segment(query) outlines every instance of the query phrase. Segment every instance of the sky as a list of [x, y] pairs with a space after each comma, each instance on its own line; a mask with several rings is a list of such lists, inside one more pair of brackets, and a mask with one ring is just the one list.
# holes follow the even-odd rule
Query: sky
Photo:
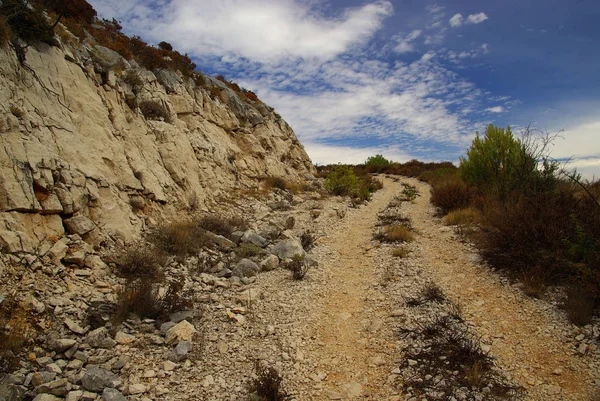
[[195, 61], [200, 71], [210, 75], [220, 74], [255, 92], [291, 125], [314, 163], [361, 163], [374, 154], [382, 154], [389, 159], [401, 162], [416, 158], [425, 161], [457, 161], [467, 151], [476, 131], [483, 132], [488, 124], [511, 128], [517, 136], [529, 126], [538, 132], [560, 135], [554, 140], [550, 155], [578, 169], [586, 178], [600, 177], [600, 23], [600, 0], [506, 0], [500, 1], [442, 0], [345, 0], [89, 0], [102, 18], [121, 20], [125, 33], [138, 35], [152, 45], [165, 40]]

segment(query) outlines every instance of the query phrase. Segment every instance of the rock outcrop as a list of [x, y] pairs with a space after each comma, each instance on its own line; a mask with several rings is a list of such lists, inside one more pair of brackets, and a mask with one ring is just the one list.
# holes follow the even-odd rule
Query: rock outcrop
[[292, 181], [300, 181], [314, 173], [314, 167], [289, 125], [263, 103], [245, 100], [222, 82], [207, 76], [194, 80], [171, 70], [149, 71], [88, 39], [80, 43], [74, 41], [53, 46], [38, 42], [28, 49], [26, 66], [22, 66], [9, 48], [0, 49], [0, 224], [0, 251], [45, 256], [64, 234], [76, 234], [94, 246], [107, 237], [125, 240], [134, 237], [154, 218], [167, 217], [186, 208], [202, 208], [208, 200], [232, 189], [255, 186], [262, 176], [280, 176]]

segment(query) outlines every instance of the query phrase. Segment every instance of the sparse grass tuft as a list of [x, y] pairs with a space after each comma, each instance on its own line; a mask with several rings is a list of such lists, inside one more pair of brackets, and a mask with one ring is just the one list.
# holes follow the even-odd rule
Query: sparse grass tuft
[[[412, 388], [412, 394], [419, 396], [435, 391], [438, 395], [438, 399], [455, 399], [459, 392], [470, 391], [480, 392], [486, 387], [491, 390], [486, 398], [490, 400], [509, 399], [516, 399], [521, 390], [507, 381], [494, 367], [493, 359], [482, 349], [480, 338], [470, 332], [469, 327], [463, 322], [448, 315], [437, 315], [428, 323], [412, 334], [419, 339], [419, 343], [424, 343], [423, 347], [409, 349], [406, 354], [403, 368], [407, 370], [404, 389]], [[414, 367], [409, 364], [408, 360], [418, 361]]]
[[291, 399], [282, 388], [282, 383], [283, 379], [275, 368], [262, 365], [259, 360], [255, 362], [255, 372], [257, 377], [254, 381], [250, 390], [256, 398], [250, 398], [254, 401], [285, 401]]
[[297, 254], [290, 260], [283, 264], [283, 267], [291, 271], [292, 272], [292, 276], [294, 280], [303, 280], [305, 277], [309, 269], [309, 267], [305, 260], [305, 257]]
[[443, 219], [444, 224], [452, 226], [476, 226], [481, 220], [482, 216], [481, 212], [477, 209], [472, 207], [468, 207], [470, 208], [459, 209], [452, 211], [446, 215]]
[[405, 227], [400, 225], [393, 224], [384, 227], [382, 234], [381, 241], [386, 242], [392, 243], [397, 242], [410, 242], [414, 240], [414, 235], [409, 229]]
[[315, 235], [310, 232], [309, 230], [305, 231], [301, 234], [300, 239], [303, 249], [308, 252], [310, 250], [315, 246], [314, 241], [315, 243]]
[[409, 253], [409, 250], [405, 247], [396, 247], [392, 249], [392, 256], [400, 258], [404, 258], [408, 257]]
[[224, 236], [229, 238], [234, 231], [246, 231], [248, 228], [248, 223], [241, 217], [234, 217], [228, 218], [217, 215], [207, 215], [198, 219], [197, 222], [198, 226], [215, 234]]
[[249, 258], [260, 255], [265, 253], [265, 252], [261, 247], [254, 244], [250, 244], [246, 243], [248, 244], [242, 244], [237, 248], [234, 251], [236, 255], [240, 258]]
[[403, 200], [410, 201], [414, 201], [420, 194], [415, 186], [411, 185], [407, 183], [403, 183], [402, 186], [405, 188], [402, 190]]
[[423, 289], [421, 293], [423, 299], [427, 301], [439, 303], [443, 303], [446, 299], [442, 289], [433, 282], [429, 282]]

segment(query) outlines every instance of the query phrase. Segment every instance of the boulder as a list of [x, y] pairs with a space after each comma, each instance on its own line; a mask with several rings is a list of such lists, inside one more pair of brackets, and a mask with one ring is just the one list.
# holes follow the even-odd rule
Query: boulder
[[265, 258], [265, 259], [261, 261], [260, 265], [262, 271], [271, 271], [276, 269], [279, 265], [279, 258], [275, 255], [270, 255]]
[[108, 331], [105, 327], [101, 327], [89, 333], [87, 337], [86, 342], [93, 347], [98, 348], [104, 348], [108, 349], [113, 348], [116, 344], [115, 340], [112, 339]]
[[115, 388], [121, 384], [121, 380], [118, 376], [111, 372], [105, 369], [98, 367], [94, 366], [89, 368], [85, 374], [82, 379], [82, 384], [83, 388], [89, 391], [97, 392], [101, 392], [106, 388]]
[[71, 218], [64, 220], [65, 227], [70, 234], [74, 234], [83, 235], [93, 230], [96, 226], [93, 221], [86, 217], [82, 215], [78, 215]]
[[244, 243], [250, 243], [261, 247], [265, 247], [267, 244], [267, 240], [254, 231], [252, 230], [247, 230], [243, 235], [241, 238], [241, 242]]
[[260, 270], [259, 266], [256, 263], [249, 259], [241, 259], [234, 267], [231, 274], [235, 277], [251, 277], [256, 275]]
[[119, 391], [113, 388], [105, 388], [102, 394], [103, 400], [104, 401], [127, 401], [127, 398]]
[[166, 344], [173, 344], [177, 342], [184, 341], [191, 341], [194, 335], [197, 331], [193, 325], [188, 322], [189, 321], [184, 320], [179, 323], [168, 330], [165, 340]]
[[282, 260], [285, 259], [292, 259], [296, 255], [305, 256], [306, 254], [299, 240], [294, 239], [290, 239], [278, 243], [271, 247], [270, 252], [278, 257]]

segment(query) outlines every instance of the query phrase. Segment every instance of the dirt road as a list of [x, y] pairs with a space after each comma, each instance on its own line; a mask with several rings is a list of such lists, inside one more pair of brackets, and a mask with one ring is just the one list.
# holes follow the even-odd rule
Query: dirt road
[[[372, 202], [349, 215], [345, 222], [320, 241], [320, 246], [332, 256], [320, 262], [328, 277], [322, 288], [315, 293], [313, 313], [306, 322], [312, 340], [304, 351], [307, 359], [314, 361], [317, 368], [308, 383], [296, 392], [298, 399], [307, 400], [349, 399], [401, 400], [407, 399], [401, 392], [397, 373], [403, 350], [406, 346], [398, 333], [402, 325], [395, 317], [400, 313], [410, 313], [404, 302], [402, 291], [416, 284], [403, 280], [403, 266], [416, 267], [420, 273], [416, 280], [432, 280], [444, 290], [448, 298], [459, 305], [472, 328], [491, 348], [490, 352], [505, 375], [525, 389], [524, 398], [531, 400], [590, 400], [594, 392], [594, 378], [598, 379], [599, 366], [593, 357], [579, 355], [576, 351], [576, 342], [566, 339], [572, 328], [547, 304], [527, 298], [482, 264], [473, 248], [465, 244], [433, 215], [428, 185], [413, 179], [401, 180], [415, 186], [421, 194], [414, 202], [402, 202], [402, 211], [410, 218], [417, 237], [410, 247], [413, 251], [407, 259], [401, 261], [391, 255], [390, 248], [373, 243], [372, 238], [378, 215], [401, 190], [401, 183], [384, 178], [384, 189], [376, 193]], [[393, 280], [385, 277], [393, 270]]]

